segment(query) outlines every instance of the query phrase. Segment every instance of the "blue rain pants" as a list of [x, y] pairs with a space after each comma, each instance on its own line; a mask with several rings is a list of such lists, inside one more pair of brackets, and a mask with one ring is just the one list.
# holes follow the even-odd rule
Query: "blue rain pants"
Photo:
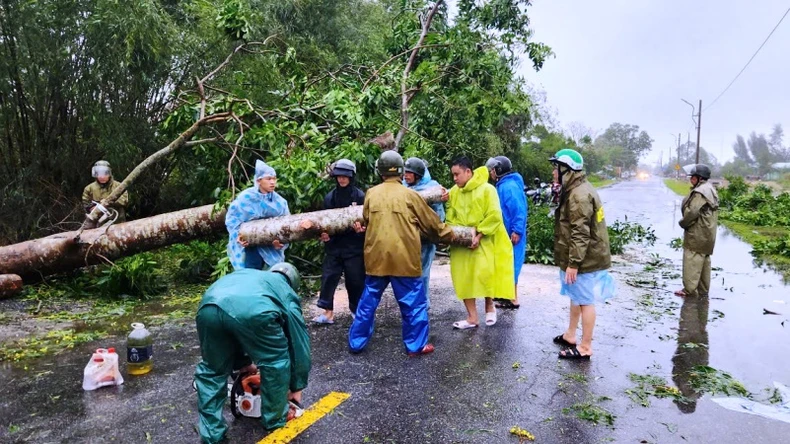
[[412, 353], [420, 352], [428, 344], [429, 328], [426, 294], [423, 288], [423, 277], [372, 276], [367, 274], [365, 281], [365, 287], [359, 303], [355, 319], [349, 331], [349, 348], [354, 353], [360, 352], [364, 349], [374, 332], [375, 313], [385, 289], [390, 283], [402, 314], [402, 337], [407, 352]]

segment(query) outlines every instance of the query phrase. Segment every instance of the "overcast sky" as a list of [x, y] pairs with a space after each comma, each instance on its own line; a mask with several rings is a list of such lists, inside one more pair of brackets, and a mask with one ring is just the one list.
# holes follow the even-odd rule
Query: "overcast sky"
[[690, 116], [692, 110], [681, 98], [696, 104], [700, 98], [703, 102], [701, 144], [722, 162], [734, 157], [732, 146], [737, 134], [746, 136], [752, 131], [769, 134], [774, 123], [782, 123], [786, 134], [784, 145], [790, 144], [790, 15], [786, 18], [739, 79], [710, 109], [704, 110], [742, 68], [790, 6], [790, 0], [757, 0], [749, 2], [730, 0], [599, 0], [534, 0], [529, 12], [535, 40], [548, 44], [557, 54], [536, 74], [528, 61], [522, 63], [518, 70], [530, 83], [545, 90], [549, 106], [556, 109], [562, 127], [576, 120], [601, 132], [613, 122], [637, 124], [653, 138], [653, 152], [644, 159], [656, 163], [662, 150], [665, 163], [669, 148], [676, 146], [676, 133], [681, 132], [684, 143], [689, 130], [693, 142], [696, 136]]

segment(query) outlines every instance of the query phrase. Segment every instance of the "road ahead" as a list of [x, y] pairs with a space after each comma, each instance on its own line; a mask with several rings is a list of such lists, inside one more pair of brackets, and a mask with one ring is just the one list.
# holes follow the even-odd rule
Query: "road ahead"
[[[660, 239], [654, 247], [637, 249], [617, 258], [613, 271], [618, 281], [617, 297], [599, 309], [593, 360], [587, 363], [559, 361], [551, 338], [566, 328], [568, 299], [558, 296], [557, 268], [530, 264], [522, 270], [520, 293], [523, 308], [516, 312], [500, 312], [497, 326], [455, 332], [450, 324], [465, 317], [463, 305], [454, 296], [447, 263], [435, 263], [431, 283], [431, 333], [436, 353], [416, 359], [406, 358], [401, 345], [400, 318], [395, 301], [387, 296], [378, 311], [377, 330], [365, 353], [349, 355], [345, 341], [351, 317], [341, 311], [334, 326], [310, 326], [313, 350], [313, 370], [304, 400], [308, 406], [334, 390], [352, 394], [350, 398], [295, 439], [294, 443], [472, 443], [519, 442], [508, 430], [515, 425], [529, 431], [544, 443], [641, 442], [786, 442], [790, 425], [724, 409], [690, 389], [688, 371], [699, 365], [709, 365], [743, 381], [757, 399], [764, 399], [773, 381], [788, 383], [788, 332], [780, 323], [786, 316], [762, 316], [763, 307], [787, 313], [788, 291], [775, 274], [752, 267], [748, 246], [722, 231], [712, 263], [716, 270], [710, 301], [684, 301], [670, 294], [679, 284], [680, 254], [666, 246], [671, 239], [683, 235], [676, 226], [679, 199], [657, 180], [623, 182], [601, 191], [608, 222], [624, 218], [652, 225]], [[195, 396], [191, 388], [191, 376], [199, 356], [193, 323], [188, 321], [153, 330], [157, 341], [155, 370], [142, 377], [127, 376], [125, 386], [84, 393], [81, 389], [82, 370], [91, 349], [99, 345], [123, 346], [122, 337], [87, 345], [22, 367], [0, 368], [0, 442], [139, 442], [198, 443], [194, 425], [197, 420]], [[683, 404], [649, 397], [649, 408], [632, 401], [626, 391], [635, 387], [628, 374], [662, 376], [670, 386], [677, 386], [692, 402]], [[231, 420], [230, 443], [254, 443], [265, 435], [260, 425], [252, 419], [235, 420]], [[307, 316], [314, 310], [314, 299], [305, 303]], [[599, 426], [578, 417], [599, 418]], [[609, 413], [614, 424], [605, 424]]]

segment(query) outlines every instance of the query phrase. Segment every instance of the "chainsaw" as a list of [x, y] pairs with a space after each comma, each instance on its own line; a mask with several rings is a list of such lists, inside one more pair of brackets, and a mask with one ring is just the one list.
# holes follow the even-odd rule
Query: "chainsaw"
[[[236, 377], [230, 390], [230, 405], [232, 414], [237, 418], [244, 417], [261, 418], [261, 397], [260, 392], [261, 380], [259, 371], [254, 373], [239, 373]], [[289, 403], [289, 410], [287, 416], [287, 421], [300, 417], [304, 412], [300, 404], [292, 400]]]

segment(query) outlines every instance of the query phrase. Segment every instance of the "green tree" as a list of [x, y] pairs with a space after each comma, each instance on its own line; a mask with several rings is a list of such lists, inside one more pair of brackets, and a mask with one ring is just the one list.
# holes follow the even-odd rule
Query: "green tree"
[[613, 123], [599, 136], [595, 140], [596, 147], [600, 148], [602, 152], [607, 152], [610, 165], [627, 170], [628, 169], [635, 168], [642, 156], [651, 150], [653, 141], [645, 131], [639, 131], [639, 125]]

